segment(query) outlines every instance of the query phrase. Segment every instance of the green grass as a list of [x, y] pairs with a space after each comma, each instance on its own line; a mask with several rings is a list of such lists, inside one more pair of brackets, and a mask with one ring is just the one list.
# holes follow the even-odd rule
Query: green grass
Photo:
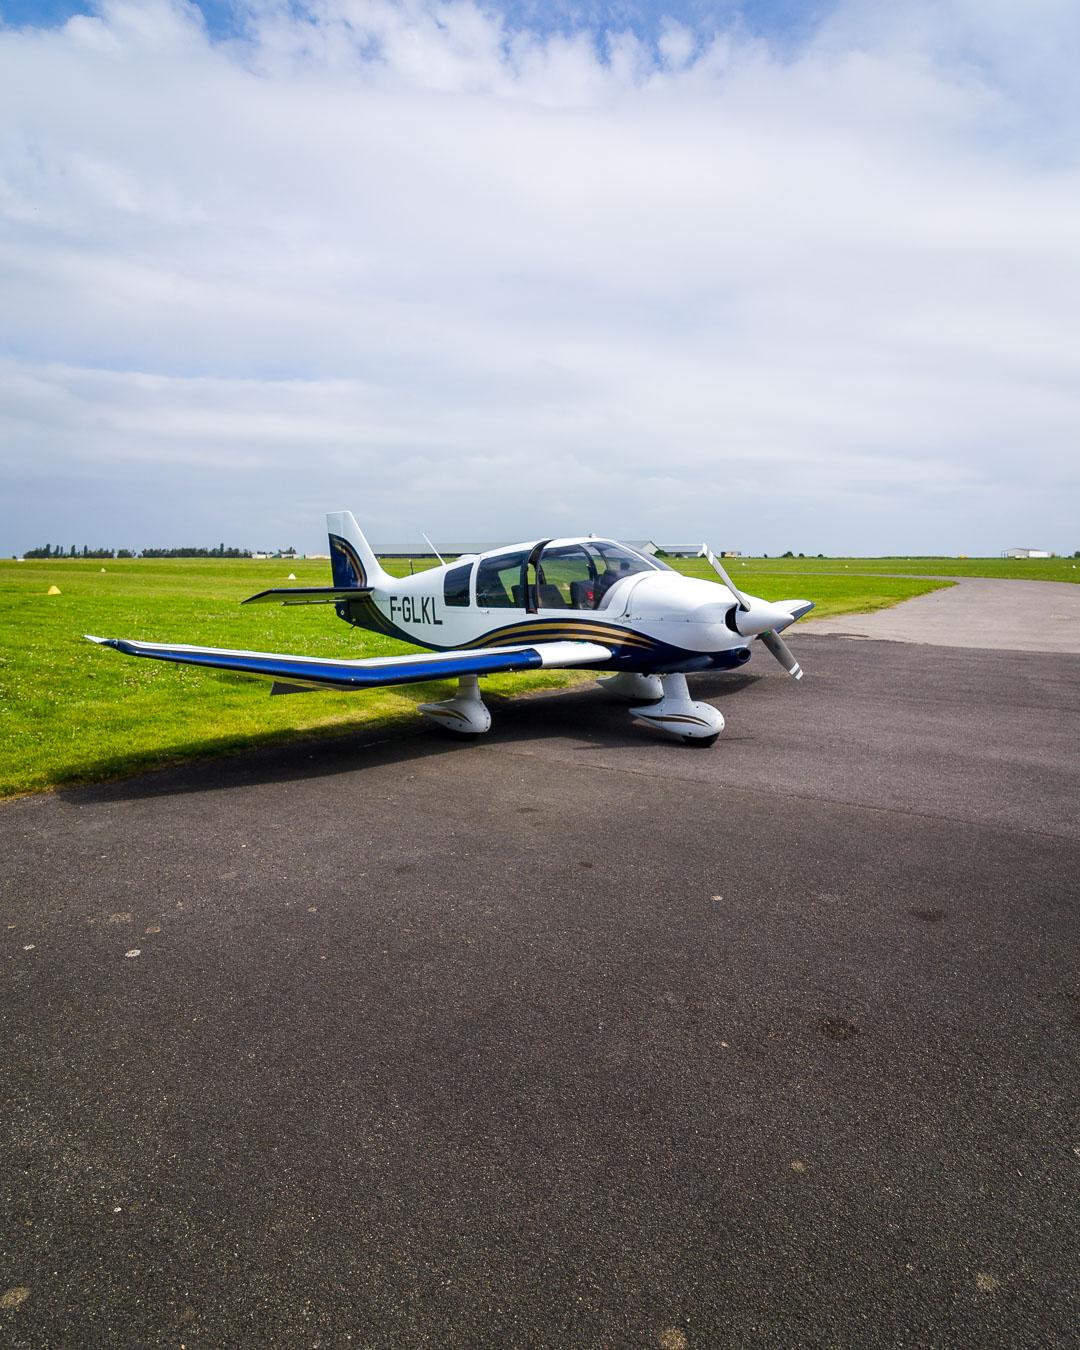
[[[898, 578], [881, 575], [864, 575], [854, 569], [861, 560], [852, 560], [851, 570], [827, 571], [820, 567], [804, 567], [805, 560], [784, 560], [786, 567], [772, 566], [773, 560], [751, 559], [730, 559], [723, 562], [736, 587], [767, 600], [810, 599], [816, 604], [812, 616], [820, 618], [844, 613], [867, 612], [891, 606], [904, 600], [949, 586], [951, 582], [914, 578]], [[685, 575], [714, 580], [716, 576], [706, 559], [669, 561]]]
[[[329, 607], [239, 606], [244, 597], [273, 586], [330, 584], [327, 561], [175, 560], [0, 562], [0, 796], [115, 776], [165, 762], [310, 734], [322, 734], [410, 714], [418, 702], [449, 695], [449, 682], [351, 693], [325, 691], [271, 698], [266, 682], [123, 656], [82, 641], [82, 633], [337, 657], [392, 655], [416, 649], [342, 624]], [[553, 671], [491, 677], [484, 688], [501, 693], [568, 684], [574, 673]], [[45, 594], [53, 583], [61, 589], [59, 597]], [[400, 575], [408, 572], [408, 563], [391, 566]]]
[[[450, 683], [348, 693], [325, 692], [271, 699], [265, 682], [131, 658], [84, 643], [82, 633], [344, 657], [388, 655], [410, 650], [402, 644], [342, 625], [329, 607], [239, 606], [241, 599], [263, 588], [286, 585], [291, 570], [300, 586], [329, 584], [327, 561], [137, 560], [0, 562], [0, 796], [110, 777], [170, 761], [408, 716], [419, 701], [448, 695]], [[816, 601], [818, 616], [880, 608], [948, 583], [888, 578], [889, 569], [960, 575], [1019, 575], [1062, 580], [1080, 580], [1068, 559], [1013, 563], [994, 560], [900, 559], [747, 559], [730, 563], [736, 583], [767, 599], [808, 598]], [[489, 677], [484, 688], [500, 694], [561, 685], [592, 677], [573, 671]], [[713, 576], [702, 560], [676, 564], [687, 575]], [[408, 561], [388, 565], [399, 576], [409, 573]], [[52, 583], [61, 588], [59, 597], [45, 594]]]

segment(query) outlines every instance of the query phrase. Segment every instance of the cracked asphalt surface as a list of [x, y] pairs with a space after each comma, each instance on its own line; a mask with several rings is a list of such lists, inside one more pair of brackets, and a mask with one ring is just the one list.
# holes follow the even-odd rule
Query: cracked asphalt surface
[[266, 1346], [1039, 1347], [1075, 1344], [1080, 1123], [1076, 1119], [1080, 814], [1080, 659], [799, 635], [791, 638], [809, 675], [798, 687], [762, 658], [737, 675], [694, 684], [724, 710], [729, 728], [712, 751], [662, 741], [591, 687], [492, 704], [496, 730], [479, 743], [454, 743], [418, 726], [266, 750], [0, 806], [3, 966], [0, 1174], [0, 1343], [6, 1346]]

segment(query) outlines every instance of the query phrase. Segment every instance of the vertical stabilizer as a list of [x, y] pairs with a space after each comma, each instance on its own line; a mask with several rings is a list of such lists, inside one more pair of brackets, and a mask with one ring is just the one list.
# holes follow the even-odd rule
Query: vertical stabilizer
[[340, 589], [385, 585], [389, 580], [350, 511], [327, 513], [327, 524], [334, 586]]

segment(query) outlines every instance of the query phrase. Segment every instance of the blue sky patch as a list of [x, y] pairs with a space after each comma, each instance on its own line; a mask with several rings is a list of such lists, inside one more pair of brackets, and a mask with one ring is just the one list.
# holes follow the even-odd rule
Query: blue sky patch
[[[724, 0], [720, 3], [704, 3], [700, 0], [663, 0], [662, 4], [628, 0], [613, 4], [602, 0], [508, 0], [482, 7], [504, 13], [510, 25], [543, 34], [589, 30], [603, 33], [631, 30], [644, 39], [654, 42], [667, 22], [674, 21], [704, 35], [735, 25], [753, 35], [768, 38], [782, 47], [796, 46], [811, 35], [821, 20], [833, 7], [834, 0]], [[7, 26], [58, 27], [76, 14], [93, 14], [95, 5], [64, 0], [0, 0], [0, 17]], [[196, 0], [213, 38], [240, 36], [244, 23], [235, 5], [219, 0]], [[294, 10], [302, 13], [303, 5], [293, 5]]]

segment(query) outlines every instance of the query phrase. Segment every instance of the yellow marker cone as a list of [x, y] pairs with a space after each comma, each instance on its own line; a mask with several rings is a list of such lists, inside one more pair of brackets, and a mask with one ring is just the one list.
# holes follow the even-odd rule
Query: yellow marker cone
[[55, 584], [50, 586], [47, 592], [48, 595], [57, 595], [62, 594], [60, 590]]
[[293, 580], [297, 579], [294, 573], [289, 573], [287, 579], [292, 580]]
[[106, 573], [106, 569], [103, 567], [99, 569], [101, 574], [102, 573]]

